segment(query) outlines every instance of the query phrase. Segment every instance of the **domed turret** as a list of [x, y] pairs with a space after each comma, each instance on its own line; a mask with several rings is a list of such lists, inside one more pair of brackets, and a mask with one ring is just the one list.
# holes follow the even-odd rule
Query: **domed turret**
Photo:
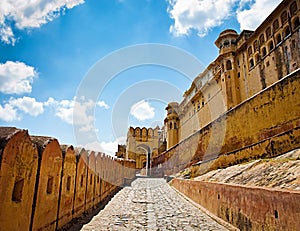
[[178, 117], [179, 111], [179, 104], [176, 102], [170, 102], [166, 108], [167, 112], [167, 116], [164, 122], [167, 129], [166, 128], [167, 134], [167, 150], [178, 143], [178, 135], [179, 119], [179, 115]]
[[227, 29], [220, 33], [220, 34], [218, 38], [215, 42], [215, 45], [220, 49], [219, 53], [222, 54], [230, 52], [235, 51], [236, 47], [236, 39], [237, 39], [239, 35], [238, 34], [235, 30], [229, 29]]

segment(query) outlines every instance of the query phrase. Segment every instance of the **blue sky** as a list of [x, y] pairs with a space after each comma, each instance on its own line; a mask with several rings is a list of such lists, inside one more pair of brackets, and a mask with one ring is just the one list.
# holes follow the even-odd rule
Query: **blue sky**
[[[239, 32], [243, 29], [255, 29], [276, 6], [281, 1], [275, 0], [166, 0], [38, 0], [33, 1], [21, 0], [1, 0], [0, 8], [0, 126], [13, 126], [28, 129], [30, 134], [54, 136], [62, 143], [82, 145], [111, 154], [116, 150], [116, 144], [124, 142], [128, 126], [161, 126], [165, 115], [164, 109], [168, 101], [180, 100], [183, 92], [190, 86], [191, 79], [170, 68], [154, 65], [143, 65], [129, 68], [114, 76], [110, 80], [99, 93], [99, 97], [93, 101], [77, 97], [77, 89], [96, 64], [112, 53], [129, 46], [151, 43], [166, 45], [181, 49], [198, 59], [205, 67], [218, 56], [218, 49], [213, 45], [220, 32], [227, 28], [232, 28]], [[75, 122], [79, 126], [79, 130], [87, 136], [91, 132], [95, 132], [97, 139], [84, 142], [75, 138], [74, 131]], [[73, 117], [74, 104], [80, 107], [80, 112]], [[174, 91], [169, 97], [162, 97], [162, 93], [166, 93]], [[146, 94], [147, 90], [155, 91], [153, 95]], [[100, 69], [97, 78], [102, 78]], [[163, 91], [160, 86], [166, 86]], [[123, 106], [124, 111], [118, 110]], [[153, 88], [146, 88], [152, 84]], [[116, 64], [111, 63], [111, 68]]]

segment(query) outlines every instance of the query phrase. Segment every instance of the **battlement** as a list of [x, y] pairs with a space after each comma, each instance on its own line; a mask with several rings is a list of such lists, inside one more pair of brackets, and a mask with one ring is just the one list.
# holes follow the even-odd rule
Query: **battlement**
[[117, 159], [108, 156], [104, 154], [93, 151], [88, 151], [83, 148], [75, 148], [71, 145], [60, 145], [58, 140], [52, 137], [38, 136], [30, 136], [27, 130], [20, 129], [12, 127], [0, 127], [0, 214], [2, 214], [0, 221], [0, 227], [4, 230], [56, 230], [61, 228], [73, 219], [80, 217], [84, 212], [95, 207], [107, 197], [112, 194], [117, 187], [122, 185], [124, 178], [131, 179], [135, 177], [135, 162], [131, 160]]
[[157, 127], [153, 129], [154, 128], [138, 127], [135, 128], [131, 127], [129, 128], [128, 133], [129, 136], [138, 137], [142, 137], [148, 139], [146, 138], [151, 138], [155, 136], [158, 136], [158, 132], [160, 129], [158, 125]]

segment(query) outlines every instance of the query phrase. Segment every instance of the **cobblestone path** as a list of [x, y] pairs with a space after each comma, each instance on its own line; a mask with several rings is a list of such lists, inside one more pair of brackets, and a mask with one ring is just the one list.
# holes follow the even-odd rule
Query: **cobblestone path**
[[84, 225], [81, 230], [97, 231], [100, 230], [210, 230], [214, 230], [218, 231], [223, 230], [227, 230], [181, 196], [166, 183], [164, 179], [143, 178], [139, 178], [133, 182], [131, 187], [126, 187], [116, 194], [103, 210], [98, 213], [89, 223]]

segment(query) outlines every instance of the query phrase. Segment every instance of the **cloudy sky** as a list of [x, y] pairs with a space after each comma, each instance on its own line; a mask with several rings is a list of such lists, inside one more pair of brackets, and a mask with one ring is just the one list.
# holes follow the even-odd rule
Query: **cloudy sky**
[[[61, 143], [82, 145], [111, 154], [116, 151], [116, 144], [124, 142], [128, 126], [152, 126], [161, 125], [165, 115], [164, 109], [168, 101], [181, 100], [182, 94], [190, 85], [190, 78], [176, 70], [164, 66], [149, 64], [131, 66], [126, 64], [121, 71], [102, 84], [95, 99], [78, 95], [78, 89], [99, 63], [103, 62], [112, 54], [116, 54], [113, 60], [103, 69], [97, 69], [97, 77], [94, 78], [95, 84], [85, 89], [87, 93], [101, 82], [109, 68], [117, 68], [117, 64], [127, 63], [129, 55], [120, 57], [120, 50], [142, 44], [160, 44], [174, 47], [190, 54], [206, 66], [217, 57], [218, 51], [213, 43], [223, 29], [231, 28], [239, 32], [244, 29], [254, 30], [278, 4], [280, 0], [126, 0], [0, 0], [0, 126], [13, 126], [28, 129], [31, 134], [57, 137]], [[92, 133], [97, 135], [86, 141], [80, 140], [74, 131], [87, 138]], [[148, 53], [144, 51], [137, 54], [142, 58]], [[164, 55], [164, 51], [158, 51], [156, 58]], [[170, 57], [176, 64], [177, 57]], [[175, 65], [187, 65], [181, 62]]]

